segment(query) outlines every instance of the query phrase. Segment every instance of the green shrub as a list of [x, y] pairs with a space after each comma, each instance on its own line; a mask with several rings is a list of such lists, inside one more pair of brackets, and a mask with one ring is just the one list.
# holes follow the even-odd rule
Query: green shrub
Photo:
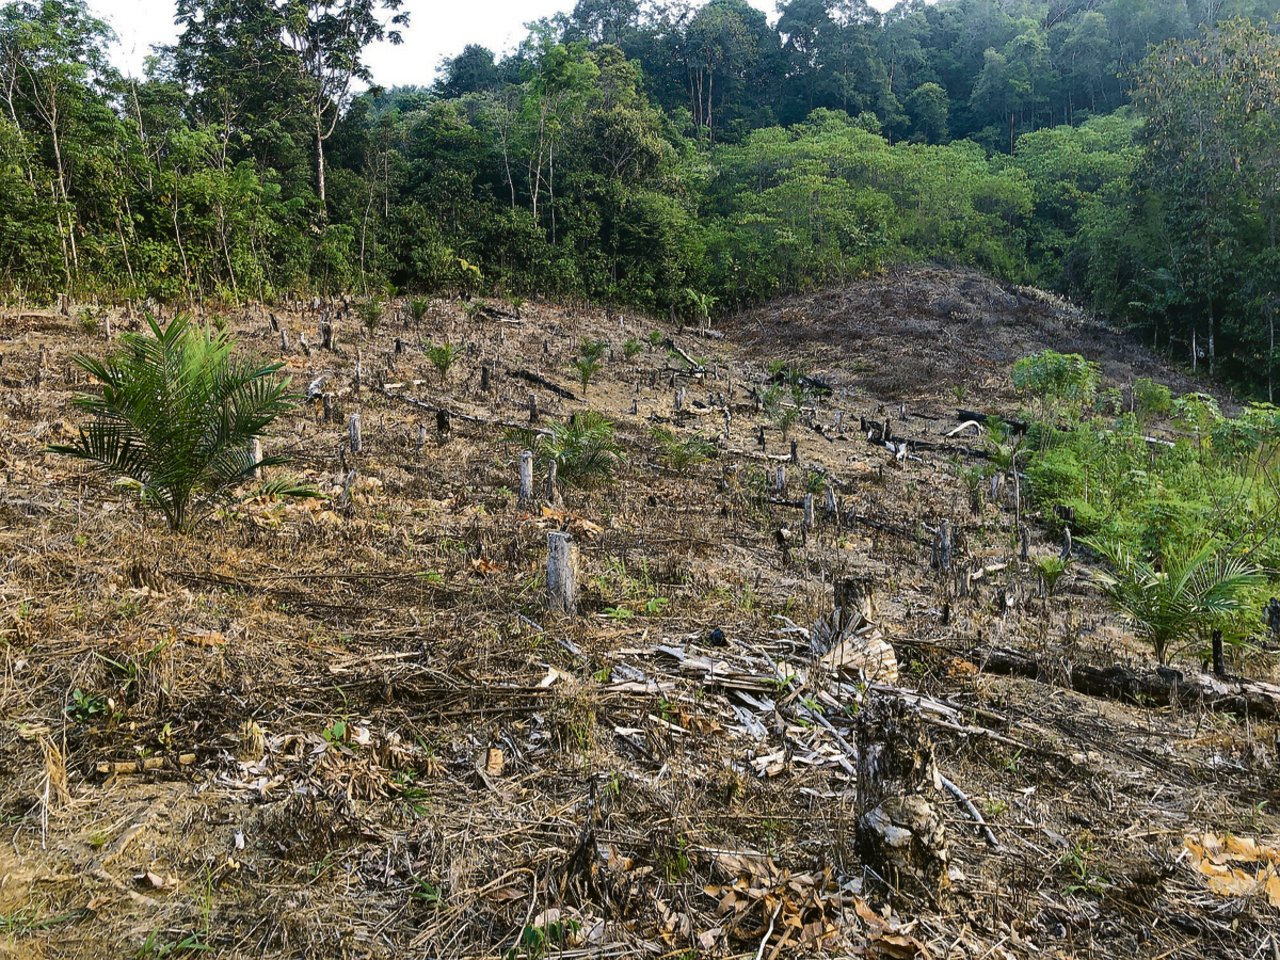
[[430, 307], [430, 302], [427, 298], [419, 297], [409, 299], [408, 304], [410, 315], [415, 324], [419, 324], [425, 319]]
[[603, 355], [608, 346], [605, 341], [589, 339], [582, 339], [579, 346], [579, 354], [570, 364], [571, 369], [575, 371], [584, 394], [594, 376], [601, 368]]
[[1015, 388], [1035, 401], [1039, 415], [1056, 418], [1062, 411], [1079, 413], [1092, 402], [1098, 387], [1099, 376], [1097, 365], [1076, 354], [1061, 354], [1049, 348], [1021, 359], [1014, 364], [1012, 377]]
[[384, 309], [383, 301], [370, 298], [361, 301], [356, 304], [357, 313], [363, 325], [371, 336], [381, 321]]
[[1134, 384], [1132, 390], [1134, 412], [1140, 424], [1146, 425], [1155, 419], [1168, 416], [1173, 409], [1172, 394], [1170, 388], [1147, 378], [1140, 378]]
[[1095, 539], [1084, 542], [1103, 557], [1109, 570], [1094, 573], [1094, 579], [1118, 610], [1151, 645], [1158, 662], [1163, 664], [1183, 646], [1202, 639], [1212, 627], [1239, 614], [1244, 591], [1264, 583], [1263, 573], [1241, 558], [1221, 555], [1210, 541], [1195, 548], [1160, 554], [1154, 561], [1143, 558], [1124, 544], [1113, 540]]

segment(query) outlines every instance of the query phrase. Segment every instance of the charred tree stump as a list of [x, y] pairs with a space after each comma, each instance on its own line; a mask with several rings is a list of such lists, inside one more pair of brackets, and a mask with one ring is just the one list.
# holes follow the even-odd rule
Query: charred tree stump
[[860, 681], [871, 681], [894, 684], [899, 676], [895, 650], [883, 637], [875, 622], [872, 583], [867, 577], [837, 579], [833, 586], [833, 609], [829, 615], [819, 618], [810, 629], [810, 649], [817, 662], [837, 675], [850, 676]]
[[799, 464], [798, 451], [798, 441], [793, 438], [790, 442], [790, 462], [793, 464]]
[[529, 391], [527, 400], [529, 424], [536, 424], [539, 419], [539, 409], [536, 394]]
[[349, 446], [351, 453], [355, 454], [360, 452], [362, 448], [362, 435], [360, 418], [360, 414], [357, 412], [351, 415], [348, 421], [348, 434]]
[[449, 413], [442, 409], [436, 411], [436, 422], [438, 439], [442, 443], [447, 440], [451, 432], [451, 423]]
[[1227, 674], [1225, 661], [1222, 630], [1216, 628], [1212, 633], [1212, 663], [1214, 675], [1220, 678], [1225, 678]]
[[952, 555], [952, 534], [950, 522], [946, 520], [941, 520], [934, 540], [933, 555], [933, 566], [944, 573], [950, 570]]
[[871, 884], [885, 897], [904, 892], [932, 896], [947, 885], [949, 852], [943, 820], [925, 793], [941, 786], [932, 748], [919, 715], [899, 698], [876, 693], [873, 687], [857, 717], [856, 732], [858, 754], [856, 804], [856, 842]]
[[577, 548], [568, 532], [556, 531], [548, 535], [547, 586], [547, 600], [550, 609], [571, 617], [577, 614], [577, 586], [576, 582]]

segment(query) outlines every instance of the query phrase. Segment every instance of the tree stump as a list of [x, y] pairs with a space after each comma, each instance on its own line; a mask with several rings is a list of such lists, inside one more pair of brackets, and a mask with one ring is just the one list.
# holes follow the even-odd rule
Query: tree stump
[[920, 717], [899, 698], [870, 690], [857, 718], [856, 735], [858, 752], [855, 838], [870, 883], [888, 898], [900, 892], [933, 896], [947, 885], [949, 852], [943, 820], [925, 794], [929, 789], [942, 787], [931, 746]]
[[952, 534], [950, 522], [946, 520], [941, 520], [933, 545], [933, 566], [944, 573], [950, 570], [952, 555]]
[[884, 638], [876, 623], [871, 579], [863, 577], [838, 579], [833, 586], [833, 608], [830, 614], [818, 619], [810, 629], [810, 647], [815, 660], [833, 673], [883, 683], [897, 683], [898, 667], [894, 649]]
[[351, 414], [348, 422], [348, 434], [350, 451], [354, 454], [360, 452], [362, 448], [362, 435], [360, 418], [360, 414], [358, 412]]
[[519, 470], [519, 488], [518, 503], [521, 508], [527, 509], [532, 505], [533, 497], [534, 474], [533, 465], [533, 453], [529, 449], [521, 452]]
[[563, 502], [558, 483], [558, 465], [556, 460], [550, 459], [548, 462], [548, 469], [546, 481], [546, 500], [554, 506], [560, 506]]
[[250, 438], [248, 454], [250, 461], [253, 466], [251, 476], [256, 480], [262, 478], [262, 470], [261, 463], [263, 456], [261, 439], [257, 437]]
[[548, 605], [551, 610], [571, 617], [577, 614], [577, 597], [576, 571], [577, 563], [577, 547], [569, 533], [559, 531], [548, 534], [547, 595]]

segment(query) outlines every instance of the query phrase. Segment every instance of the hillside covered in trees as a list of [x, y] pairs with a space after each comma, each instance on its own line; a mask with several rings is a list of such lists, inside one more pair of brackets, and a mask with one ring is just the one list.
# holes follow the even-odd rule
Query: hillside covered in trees
[[155, 53], [143, 80], [122, 77], [108, 62], [109, 30], [81, 0], [9, 0], [0, 15], [0, 275], [7, 297], [43, 300], [58, 294], [226, 303], [300, 293], [466, 290], [491, 294], [579, 297], [680, 315], [734, 309], [776, 294], [845, 281], [896, 261], [927, 259], [976, 266], [1005, 279], [1036, 282], [1079, 298], [1177, 356], [1269, 396], [1274, 364], [1280, 110], [1276, 0], [940, 0], [909, 0], [881, 15], [859, 0], [782, 0], [775, 22], [741, 0], [695, 5], [581, 0], [569, 15], [533, 24], [526, 40], [502, 60], [477, 45], [463, 49], [418, 89], [371, 89], [367, 45], [413, 28], [397, 2], [292, 4], [261, 0], [181, 0], [178, 43]]

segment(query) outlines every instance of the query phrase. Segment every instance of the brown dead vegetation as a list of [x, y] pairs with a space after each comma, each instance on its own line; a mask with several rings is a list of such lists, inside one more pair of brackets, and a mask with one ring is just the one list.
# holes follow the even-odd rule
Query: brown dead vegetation
[[[526, 305], [518, 318], [437, 301], [420, 331], [391, 312], [369, 339], [354, 316], [335, 319], [338, 352], [321, 349], [321, 315], [306, 305], [273, 311], [291, 346], [283, 355], [300, 389], [320, 376], [334, 413], [309, 403], [265, 439], [268, 452], [288, 452], [327, 497], [303, 503], [246, 501], [187, 539], [170, 535], [128, 495], [43, 452], [74, 429], [72, 353], [109, 346], [69, 318], [31, 314], [0, 319], [0, 638], [4, 639], [0, 800], [12, 841], [0, 848], [0, 921], [6, 954], [36, 957], [175, 956], [203, 947], [225, 957], [646, 957], [1266, 957], [1280, 953], [1280, 896], [1269, 893], [1279, 828], [1276, 725], [1187, 703], [1152, 708], [1091, 697], [1034, 679], [991, 675], [970, 654], [983, 645], [1016, 648], [1048, 664], [1151, 665], [1075, 571], [1057, 598], [1040, 600], [1032, 570], [1017, 560], [1008, 503], [973, 514], [957, 474], [966, 441], [945, 439], [956, 404], [1014, 412], [1006, 375], [1016, 357], [1045, 345], [1099, 357], [1110, 382], [1169, 372], [1141, 351], [1041, 295], [934, 268], [919, 268], [734, 318], [718, 340], [607, 311]], [[947, 889], [876, 895], [855, 841], [856, 760], [849, 751], [860, 704], [876, 693], [906, 699], [923, 718], [940, 773], [967, 794], [998, 846], [945, 791], [931, 797], [949, 836]], [[614, 347], [587, 397], [617, 423], [629, 459], [615, 486], [588, 494], [567, 490], [563, 511], [517, 507], [520, 450], [503, 425], [527, 423], [530, 391], [545, 423], [586, 407], [509, 371], [528, 371], [573, 392], [569, 363], [586, 335]], [[874, 582], [878, 631], [897, 651], [898, 685], [880, 690], [816, 664], [798, 631], [831, 612], [833, 582], [856, 575]], [[773, 492], [774, 470], [791, 448], [752, 399], [778, 356], [835, 387], [790, 429], [800, 459]], [[579, 617], [549, 616], [542, 582], [548, 532], [564, 526], [581, 546]], [[717, 438], [718, 456], [678, 474], [660, 463], [651, 427]], [[931, 562], [932, 531], [945, 519], [956, 530], [955, 565], [994, 568], [964, 596]], [[809, 470], [831, 478], [842, 510], [802, 536], [800, 508]], [[242, 349], [277, 357], [282, 341], [265, 310], [231, 316]], [[939, 445], [900, 456], [867, 442], [858, 421], [888, 414], [898, 433]], [[468, 346], [443, 388], [418, 343], [448, 339]], [[363, 450], [344, 450], [347, 416], [361, 413]], [[448, 435], [404, 396], [452, 412]], [[704, 368], [647, 344], [655, 328]], [[628, 361], [621, 344], [635, 336], [646, 348]], [[725, 439], [721, 395], [732, 413]]]

